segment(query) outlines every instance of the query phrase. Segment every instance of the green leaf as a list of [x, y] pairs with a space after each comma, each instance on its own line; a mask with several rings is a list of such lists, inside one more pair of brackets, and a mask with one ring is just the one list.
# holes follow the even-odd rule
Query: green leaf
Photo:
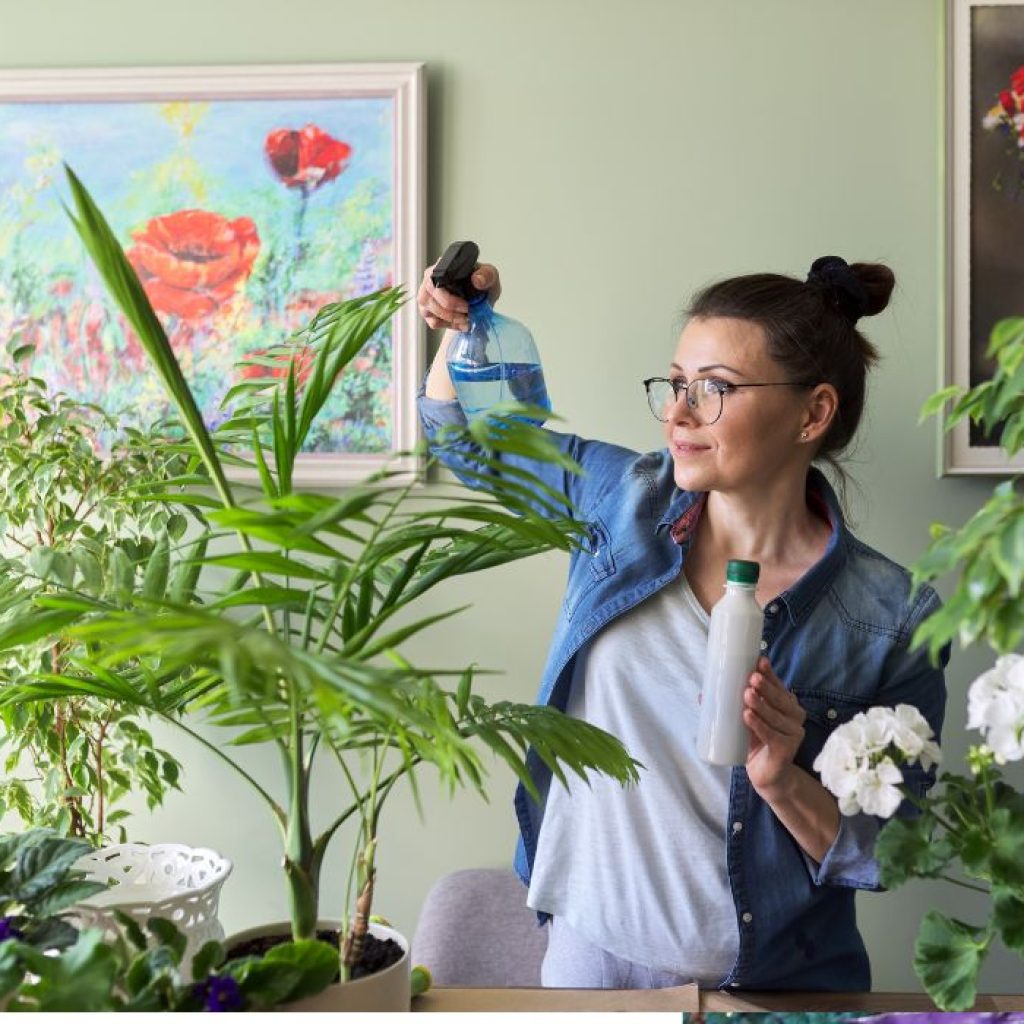
[[85, 588], [94, 594], [101, 593], [103, 586], [103, 575], [99, 561], [92, 552], [83, 547], [76, 547], [72, 553], [72, 557], [81, 575]]
[[1002, 940], [1007, 947], [1018, 954], [1024, 956], [1024, 898], [1015, 891], [1002, 886], [994, 885], [992, 889], [993, 909], [992, 923], [998, 928]]
[[163, 381], [166, 392], [176, 407], [180, 419], [195, 446], [225, 506], [234, 504], [230, 487], [197, 404], [189, 388], [166, 335], [135, 272], [102, 214], [85, 188], [70, 168], [65, 165], [66, 174], [72, 193], [77, 216], [68, 211], [69, 216], [83, 241], [107, 288], [118, 304]]
[[80, 618], [80, 612], [71, 610], [55, 610], [41, 612], [35, 611], [24, 618], [15, 619], [0, 630], [0, 651], [4, 651], [32, 643], [40, 639], [58, 634], [67, 626]]
[[205, 558], [209, 536], [201, 536], [187, 550], [183, 560], [176, 567], [170, 580], [168, 598], [173, 604], [180, 605], [190, 604], [194, 599], [196, 587], [201, 573], [203, 560]]
[[70, 907], [74, 904], [95, 894], [104, 891], [107, 887], [104, 883], [84, 880], [73, 880], [55, 884], [52, 889], [36, 898], [32, 903], [34, 915], [47, 916], [55, 914]]
[[39, 976], [37, 981], [28, 987], [25, 995], [33, 1009], [43, 1012], [95, 1012], [115, 1009], [117, 1005], [113, 991], [118, 966], [115, 951], [103, 944], [103, 933], [96, 928], [81, 933], [76, 944], [55, 957], [40, 956], [32, 962], [32, 971]]
[[141, 593], [146, 600], [157, 601], [164, 599], [167, 587], [170, 564], [170, 553], [169, 542], [167, 534], [161, 534], [156, 543], [146, 566]]
[[944, 405], [951, 399], [959, 395], [964, 389], [959, 385], [951, 385], [932, 394], [921, 407], [918, 423], [921, 423], [941, 410]]
[[164, 946], [168, 948], [173, 954], [175, 964], [180, 963], [187, 945], [187, 939], [170, 920], [157, 917], [150, 917], [146, 923], [147, 930]]
[[177, 541], [184, 535], [187, 529], [188, 522], [186, 517], [179, 513], [173, 513], [168, 519], [165, 527], [168, 535], [172, 540]]
[[53, 561], [56, 554], [53, 549], [45, 545], [39, 545], [30, 552], [27, 559], [29, 567], [34, 574], [43, 580], [49, 579], [53, 570]]
[[1002, 884], [1019, 889], [1024, 889], [1024, 814], [1019, 807], [998, 807], [988, 817], [988, 826], [992, 834], [991, 848], [988, 860], [992, 881], [996, 884]]
[[30, 842], [19, 850], [15, 869], [8, 883], [11, 888], [11, 895], [27, 907], [34, 907], [34, 901], [42, 897], [64, 880], [76, 861], [91, 850], [90, 845], [83, 841], [55, 836], [41, 835], [36, 841]]
[[67, 552], [57, 551], [53, 553], [51, 570], [53, 575], [65, 588], [69, 589], [73, 587], [76, 568], [74, 560]]
[[203, 944], [192, 960], [192, 979], [197, 982], [203, 980], [223, 963], [226, 955], [224, 946], [219, 941], [211, 940]]
[[458, 686], [456, 700], [457, 711], [460, 718], [465, 717], [468, 712], [469, 702], [473, 680], [473, 669], [471, 667], [466, 669], [461, 678]]
[[138, 921], [128, 913], [114, 908], [113, 912], [123, 935], [131, 946], [137, 951], [144, 952], [148, 946], [146, 937]]
[[287, 1002], [302, 999], [322, 991], [334, 980], [339, 970], [339, 950], [329, 944], [316, 940], [302, 940], [276, 945], [263, 956], [267, 964], [291, 966], [298, 970], [298, 977], [286, 997]]
[[205, 564], [215, 565], [244, 570], [262, 574], [288, 576], [296, 578], [330, 582], [330, 575], [307, 564], [274, 552], [242, 552], [236, 554], [213, 556], [205, 559]]
[[934, 840], [935, 819], [926, 813], [914, 818], [892, 818], [883, 827], [876, 840], [874, 854], [879, 863], [881, 885], [894, 889], [913, 877], [936, 877], [955, 855], [947, 839]]
[[131, 561], [123, 548], [115, 545], [110, 551], [108, 557], [108, 566], [115, 594], [120, 601], [125, 602], [129, 600], [134, 590], [135, 580], [135, 571]]
[[941, 1010], [957, 1012], [969, 1009], [975, 1001], [977, 976], [989, 948], [990, 938], [984, 930], [949, 918], [936, 911], [930, 911], [924, 916], [914, 947], [914, 967], [926, 990]]

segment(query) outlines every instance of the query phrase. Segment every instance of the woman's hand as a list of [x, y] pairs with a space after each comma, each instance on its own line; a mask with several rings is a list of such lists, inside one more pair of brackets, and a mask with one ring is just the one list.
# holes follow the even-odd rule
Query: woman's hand
[[795, 696], [787, 690], [775, 673], [766, 657], [761, 656], [744, 692], [743, 720], [751, 732], [751, 741], [746, 766], [751, 783], [757, 792], [770, 803], [781, 794], [794, 767], [793, 760], [803, 740], [806, 715]]
[[[425, 270], [417, 295], [417, 303], [421, 317], [430, 328], [462, 330], [468, 329], [468, 302], [444, 289], [435, 286], [431, 278], [433, 265]], [[475, 287], [488, 293], [488, 301], [493, 305], [500, 295], [500, 282], [497, 269], [493, 265], [479, 264], [470, 278]]]

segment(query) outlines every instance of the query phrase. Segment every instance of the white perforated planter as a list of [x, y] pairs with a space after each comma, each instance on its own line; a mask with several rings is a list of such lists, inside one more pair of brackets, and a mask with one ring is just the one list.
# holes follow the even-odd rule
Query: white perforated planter
[[76, 904], [75, 911], [80, 927], [98, 927], [112, 938], [120, 932], [114, 910], [125, 913], [144, 926], [148, 918], [157, 917], [172, 921], [186, 938], [187, 944], [181, 967], [184, 977], [190, 977], [191, 959], [208, 940], [224, 940], [224, 931], [217, 917], [220, 890], [232, 869], [231, 861], [212, 850], [176, 844], [146, 844], [128, 843], [97, 850], [79, 859], [75, 865], [91, 879], [110, 884], [110, 888]]

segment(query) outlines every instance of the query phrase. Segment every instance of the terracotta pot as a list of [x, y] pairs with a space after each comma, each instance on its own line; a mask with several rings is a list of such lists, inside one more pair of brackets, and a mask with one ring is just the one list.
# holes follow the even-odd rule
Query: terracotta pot
[[[278, 1012], [408, 1012], [411, 1007], [411, 968], [410, 945], [407, 939], [394, 929], [373, 923], [369, 931], [378, 939], [394, 939], [404, 950], [402, 958], [384, 970], [372, 975], [347, 982], [333, 984], [316, 995], [275, 1007]], [[236, 933], [225, 939], [225, 947], [263, 935], [290, 933], [290, 923], [276, 922]], [[336, 929], [340, 927], [339, 922], [327, 920], [318, 922], [318, 929]]]

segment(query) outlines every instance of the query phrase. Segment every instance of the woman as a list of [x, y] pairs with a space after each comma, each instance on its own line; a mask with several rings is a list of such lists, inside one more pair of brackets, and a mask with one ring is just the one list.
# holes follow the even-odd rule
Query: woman
[[[588, 523], [593, 543], [571, 561], [568, 589], [538, 698], [618, 735], [646, 769], [638, 786], [625, 789], [601, 779], [565, 790], [533, 764], [542, 802], [532, 802], [521, 785], [515, 801], [522, 831], [515, 866], [529, 889], [528, 904], [552, 925], [542, 976], [545, 986], [656, 987], [696, 981], [708, 988], [870, 990], [870, 965], [855, 921], [854, 892], [881, 889], [872, 850], [880, 822], [866, 814], [843, 818], [811, 767], [831, 729], [871, 705], [915, 704], [939, 737], [945, 706], [944, 672], [908, 646], [917, 625], [939, 605], [927, 586], [912, 597], [908, 572], [857, 540], [847, 529], [835, 494], [814, 461], [833, 461], [852, 441], [863, 410], [866, 374], [878, 355], [855, 325], [886, 307], [895, 281], [889, 268], [823, 256], [804, 280], [768, 273], [716, 282], [695, 296], [666, 376], [644, 381], [651, 410], [663, 423], [667, 448], [645, 455], [571, 435], [551, 435], [585, 470], [580, 476], [529, 465], [562, 492]], [[746, 766], [720, 768], [697, 759], [695, 741], [709, 611], [723, 590], [726, 561], [752, 559], [762, 566], [756, 596], [765, 611], [762, 651], [743, 698], [751, 740]], [[420, 416], [430, 439], [445, 425], [464, 421], [446, 370], [447, 335], [420, 395]], [[465, 328], [467, 303], [433, 286], [427, 271], [417, 299], [430, 327]], [[472, 281], [496, 300], [500, 286], [495, 268], [480, 265]], [[914, 765], [903, 772], [910, 789], [922, 795], [935, 778]], [[458, 453], [441, 444], [438, 451], [458, 472]]]

